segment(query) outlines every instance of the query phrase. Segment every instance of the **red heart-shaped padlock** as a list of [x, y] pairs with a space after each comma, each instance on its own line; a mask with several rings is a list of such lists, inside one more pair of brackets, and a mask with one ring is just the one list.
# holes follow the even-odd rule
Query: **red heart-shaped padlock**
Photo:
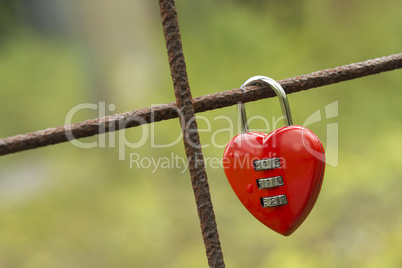
[[245, 114], [244, 104], [241, 104], [241, 115], [243, 134], [238, 135], [231, 140], [224, 151], [224, 170], [230, 184], [240, 200], [253, 216], [273, 230], [285, 236], [292, 234], [306, 218], [312, 209], [320, 192], [325, 166], [325, 158], [323, 146], [317, 136], [307, 128], [292, 125], [292, 121], [286, 95], [280, 85], [270, 78], [258, 76], [248, 79], [243, 86], [258, 83], [267, 83], [274, 89], [281, 100], [282, 107], [287, 121], [287, 126], [278, 129], [269, 134], [257, 132], [248, 132], [247, 120]]

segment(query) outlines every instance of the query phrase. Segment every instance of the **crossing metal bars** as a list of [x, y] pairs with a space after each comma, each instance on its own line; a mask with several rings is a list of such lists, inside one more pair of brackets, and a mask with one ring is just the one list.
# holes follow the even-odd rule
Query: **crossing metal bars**
[[[79, 139], [113, 131], [140, 126], [141, 125], [180, 117], [175, 102], [165, 104], [126, 112], [100, 118], [84, 121], [69, 125], [56, 127], [0, 139], [0, 156], [60, 143], [75, 139]], [[341, 66], [334, 68], [319, 71], [278, 81], [288, 94], [332, 84], [402, 68], [402, 53], [387, 56]], [[267, 87], [259, 86], [254, 86], [241, 89], [239, 88], [193, 98], [192, 100], [195, 113], [222, 108], [234, 105], [240, 102], [245, 103], [275, 96], [275, 93]]]
[[[4, 155], [68, 141], [146, 124], [179, 117], [182, 129], [184, 145], [188, 161], [192, 184], [209, 266], [214, 267], [225, 267], [210, 194], [196, 121], [194, 113], [231, 106], [239, 102], [243, 103], [276, 96], [274, 92], [266, 86], [256, 86], [230, 90], [200, 97], [192, 98], [186, 69], [174, 0], [159, 0], [163, 28], [176, 99], [176, 102], [113, 115], [59, 127], [47, 129], [6, 138], [0, 140], [0, 155]], [[285, 90], [287, 94], [362, 77], [396, 69], [402, 68], [402, 53], [392, 55], [324, 70], [278, 81]]]
[[213, 208], [205, 167], [193, 105], [184, 56], [174, 0], [159, 0], [163, 29], [165, 38], [174, 90], [176, 98], [177, 107], [180, 112], [180, 121], [182, 129], [184, 145], [194, 194], [203, 237], [208, 263], [210, 267], [225, 267]]

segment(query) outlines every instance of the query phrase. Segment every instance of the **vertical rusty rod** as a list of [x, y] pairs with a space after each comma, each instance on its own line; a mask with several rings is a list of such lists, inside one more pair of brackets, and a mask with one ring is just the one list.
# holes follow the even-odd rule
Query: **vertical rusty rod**
[[203, 237], [209, 266], [212, 267], [225, 267], [214, 214], [205, 167], [194, 110], [192, 102], [192, 98], [187, 74], [181, 39], [174, 0], [159, 0], [163, 28], [167, 49], [169, 62], [180, 119], [183, 135], [183, 139], [194, 193]]

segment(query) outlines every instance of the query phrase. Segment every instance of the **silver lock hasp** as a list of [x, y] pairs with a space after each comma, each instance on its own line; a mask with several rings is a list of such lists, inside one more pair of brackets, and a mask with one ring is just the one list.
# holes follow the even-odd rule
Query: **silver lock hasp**
[[[293, 124], [290, 108], [287, 96], [284, 90], [280, 84], [274, 80], [268, 77], [262, 76], [255, 76], [250, 78], [242, 84], [241, 88], [248, 86], [260, 84], [261, 85], [269, 85], [274, 91], [279, 98], [283, 116], [285, 117], [285, 126], [289, 126]], [[243, 134], [249, 132], [249, 128], [248, 126], [246, 112], [244, 103], [237, 104], [239, 115], [239, 121], [241, 128], [241, 133]]]

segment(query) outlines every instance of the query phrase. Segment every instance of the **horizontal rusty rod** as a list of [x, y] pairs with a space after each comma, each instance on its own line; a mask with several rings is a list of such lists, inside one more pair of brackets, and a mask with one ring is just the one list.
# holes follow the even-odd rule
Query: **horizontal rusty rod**
[[[141, 109], [76, 123], [71, 125], [57, 127], [5, 138], [0, 140], [0, 155], [4, 155], [68, 141], [122, 129], [179, 117], [177, 107], [175, 101], [167, 104]], [[319, 71], [308, 74], [282, 80], [278, 81], [288, 94], [354, 79], [397, 69], [402, 68], [402, 53], [400, 53], [374, 59]], [[254, 86], [241, 89], [235, 89], [198, 97], [192, 99], [195, 113], [207, 111], [235, 105], [240, 101], [244, 103], [258, 100], [275, 96], [275, 93], [269, 88], [262, 86]]]
[[214, 213], [204, 161], [195, 114], [193, 107], [192, 97], [187, 74], [187, 70], [184, 56], [176, 9], [174, 0], [159, 0], [160, 10], [167, 51], [178, 111], [180, 115], [180, 120], [183, 136], [184, 147], [188, 162], [188, 166], [198, 214], [209, 267], [220, 268], [225, 267]]

